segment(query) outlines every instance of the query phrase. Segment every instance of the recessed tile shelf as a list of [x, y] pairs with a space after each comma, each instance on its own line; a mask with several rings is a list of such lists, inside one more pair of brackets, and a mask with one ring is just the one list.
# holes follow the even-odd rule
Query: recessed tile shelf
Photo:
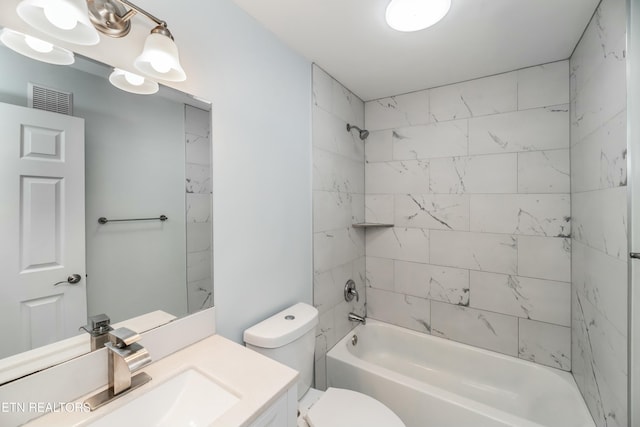
[[394, 227], [394, 224], [380, 223], [368, 223], [364, 222], [366, 223], [356, 223], [352, 224], [353, 229], [354, 228], [387, 228]]

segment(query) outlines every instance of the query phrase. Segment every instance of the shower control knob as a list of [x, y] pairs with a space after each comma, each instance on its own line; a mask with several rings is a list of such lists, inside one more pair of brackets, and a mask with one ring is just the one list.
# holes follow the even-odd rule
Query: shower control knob
[[355, 296], [357, 303], [359, 300], [359, 295], [356, 289], [356, 285], [354, 281], [350, 279], [346, 282], [344, 290], [344, 297], [347, 302], [351, 302]]

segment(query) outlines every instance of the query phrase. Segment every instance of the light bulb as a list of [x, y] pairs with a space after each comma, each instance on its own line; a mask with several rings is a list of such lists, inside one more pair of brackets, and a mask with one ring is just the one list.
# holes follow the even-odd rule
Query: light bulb
[[156, 55], [151, 61], [150, 64], [155, 71], [163, 74], [167, 73], [171, 70], [171, 66], [170, 62], [160, 55]]
[[52, 24], [61, 29], [66, 30], [71, 30], [75, 28], [78, 22], [74, 15], [75, 11], [71, 6], [66, 3], [58, 3], [54, 5], [48, 5], [44, 7], [44, 15]]
[[41, 53], [49, 53], [53, 51], [54, 45], [45, 41], [36, 38], [25, 34], [25, 41], [28, 46], [35, 51]]
[[136, 74], [125, 71], [123, 71], [124, 75], [124, 77], [128, 83], [129, 83], [134, 86], [140, 86], [144, 83], [145, 79], [145, 78]]

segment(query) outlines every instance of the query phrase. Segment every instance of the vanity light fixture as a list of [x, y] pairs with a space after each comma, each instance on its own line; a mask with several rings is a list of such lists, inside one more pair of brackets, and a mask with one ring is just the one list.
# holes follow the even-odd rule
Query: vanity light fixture
[[451, 0], [392, 0], [387, 7], [385, 16], [387, 24], [392, 28], [398, 31], [405, 32], [409, 32], [418, 31], [429, 27], [435, 24], [445, 17], [451, 6]]
[[18, 14], [26, 23], [48, 35], [67, 42], [84, 45], [98, 44], [100, 38], [98, 31], [110, 37], [121, 38], [129, 34], [131, 27], [131, 20], [135, 14], [140, 14], [154, 22], [156, 26], [146, 40], [143, 51], [134, 62], [134, 67], [151, 78], [169, 81], [185, 81], [186, 75], [180, 64], [178, 50], [166, 22], [161, 20], [127, 0], [22, 0], [17, 7]]
[[6, 46], [16, 52], [32, 59], [56, 65], [72, 65], [75, 61], [73, 52], [36, 38], [7, 28], [0, 29], [0, 41]]
[[113, 86], [125, 91], [136, 94], [149, 95], [158, 92], [159, 86], [157, 82], [148, 79], [144, 77], [121, 69], [115, 68], [109, 77], [109, 80]]

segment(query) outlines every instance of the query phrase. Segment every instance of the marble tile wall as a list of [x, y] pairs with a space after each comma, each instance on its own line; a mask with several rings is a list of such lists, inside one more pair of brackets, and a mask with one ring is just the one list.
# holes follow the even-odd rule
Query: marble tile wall
[[366, 230], [366, 258], [367, 309], [368, 317], [566, 370], [571, 370], [571, 264], [569, 62], [561, 61], [494, 76], [378, 100], [365, 103], [365, 125], [372, 132], [365, 144], [365, 215], [368, 222], [394, 223], [394, 228]]
[[[313, 293], [314, 305], [319, 311], [319, 325], [317, 329], [315, 364], [315, 387], [324, 390], [326, 386], [326, 352], [332, 347], [356, 325], [346, 318], [350, 311], [364, 316], [365, 294], [365, 238], [363, 229], [354, 229], [351, 224], [364, 221], [364, 144], [355, 131], [347, 132], [346, 127], [347, 123], [364, 128], [364, 102], [317, 66], [313, 64], [313, 107], [312, 111], [313, 153], [313, 206], [314, 264]], [[354, 279], [360, 296], [359, 301], [345, 302], [343, 295], [344, 286], [348, 279]]]
[[598, 427], [627, 426], [627, 214], [626, 125], [626, 6], [624, 0], [603, 0], [570, 60], [571, 82], [571, 139], [572, 191], [571, 195], [573, 228], [572, 241], [572, 369], [574, 377]]
[[211, 138], [210, 113], [186, 104], [185, 109], [186, 186], [187, 255], [187, 281], [188, 311], [192, 313], [213, 306], [212, 236], [212, 183], [211, 160]]

